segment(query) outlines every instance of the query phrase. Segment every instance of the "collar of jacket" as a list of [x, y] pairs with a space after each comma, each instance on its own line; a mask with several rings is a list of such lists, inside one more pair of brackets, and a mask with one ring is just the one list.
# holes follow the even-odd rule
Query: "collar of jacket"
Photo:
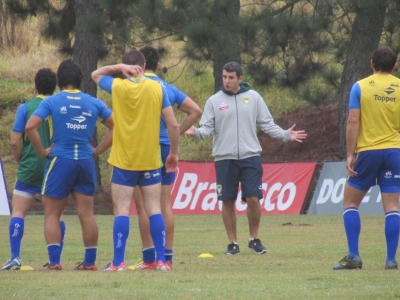
[[239, 93], [243, 93], [251, 89], [250, 85], [249, 84], [245, 82], [241, 82], [239, 86], [240, 86], [240, 90], [235, 94], [225, 90], [223, 86], [221, 90], [226, 94], [231, 96], [241, 94]]

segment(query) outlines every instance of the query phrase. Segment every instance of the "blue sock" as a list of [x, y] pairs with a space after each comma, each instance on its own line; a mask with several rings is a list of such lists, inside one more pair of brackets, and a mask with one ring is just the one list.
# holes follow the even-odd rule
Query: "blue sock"
[[359, 237], [361, 229], [361, 222], [359, 213], [357, 208], [353, 207], [349, 207], [344, 210], [343, 217], [344, 225], [348, 244], [349, 252], [348, 254], [351, 259], [356, 255], [359, 256], [359, 247], [358, 249], [359, 241]]
[[156, 262], [161, 261], [165, 263], [165, 225], [164, 220], [162, 214], [156, 214], [149, 217], [150, 227], [150, 232], [152, 237], [156, 252]]
[[84, 265], [89, 266], [95, 265], [96, 258], [97, 254], [97, 247], [86, 247], [85, 250]]
[[61, 253], [60, 244], [49, 244], [51, 245], [47, 245], [48, 254], [49, 258], [49, 263], [52, 265], [56, 264], [60, 264], [60, 259]]
[[61, 238], [60, 246], [61, 250], [60, 251], [62, 252], [64, 244], [66, 229], [66, 225], [64, 221], [60, 221]]
[[127, 239], [129, 235], [130, 223], [130, 218], [127, 216], [117, 216], [114, 220], [113, 232], [114, 254], [113, 265], [115, 266], [119, 266], [124, 260], [126, 244]]
[[142, 249], [142, 253], [143, 261], [147, 263], [153, 263], [155, 262], [155, 258], [156, 254], [155, 249], [154, 247], [148, 247], [150, 248], [146, 248]]
[[387, 248], [387, 261], [396, 259], [396, 254], [398, 246], [399, 238], [399, 221], [400, 217], [398, 211], [390, 211], [386, 213], [385, 218], [385, 233]]
[[10, 219], [9, 228], [9, 236], [10, 244], [11, 256], [11, 260], [12, 260], [17, 257], [20, 257], [21, 242], [24, 234], [24, 219], [19, 217], [13, 217]]
[[171, 249], [165, 249], [165, 260], [170, 262], [171, 264], [173, 261], [173, 250]]

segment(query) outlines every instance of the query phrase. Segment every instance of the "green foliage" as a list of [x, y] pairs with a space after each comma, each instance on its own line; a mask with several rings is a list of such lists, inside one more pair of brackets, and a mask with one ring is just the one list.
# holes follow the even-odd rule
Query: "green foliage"
[[[0, 271], [1, 286], [0, 299], [153, 299], [157, 298], [172, 299], [257, 299], [394, 299], [400, 296], [396, 271], [384, 271], [386, 251], [381, 216], [363, 216], [363, 229], [360, 241], [360, 249], [364, 264], [363, 269], [358, 271], [333, 271], [331, 267], [346, 255], [346, 244], [341, 215], [326, 216], [288, 215], [262, 215], [259, 237], [269, 250], [265, 255], [256, 255], [247, 251], [248, 228], [246, 215], [237, 216], [238, 240], [241, 250], [240, 255], [230, 256], [224, 254], [228, 242], [220, 215], [177, 215], [176, 220], [173, 270], [167, 273], [150, 271], [106, 272], [89, 272], [73, 271], [76, 262], [82, 261], [84, 250], [79, 222], [77, 216], [65, 216], [67, 232], [62, 258], [63, 271], [58, 272], [22, 271]], [[22, 263], [37, 269], [48, 260], [43, 234], [43, 216], [26, 216], [25, 233], [22, 248]], [[99, 227], [97, 266], [101, 268], [111, 260], [113, 254], [112, 241], [113, 216], [95, 216]], [[131, 229], [126, 252], [126, 264], [133, 265], [141, 256], [141, 244], [137, 230]], [[3, 242], [0, 248], [0, 257], [5, 261], [9, 258], [8, 229], [9, 216], [0, 216], [0, 238]], [[199, 258], [202, 253], [211, 253], [213, 258]], [[131, 221], [136, 229], [137, 217], [131, 216]]]
[[[11, 81], [4, 80], [0, 80], [0, 89], [1, 93], [0, 100], [0, 111], [6, 109], [15, 110], [17, 106], [25, 100], [31, 98], [33, 90], [32, 89], [32, 85]], [[0, 114], [1, 116], [1, 111]]]

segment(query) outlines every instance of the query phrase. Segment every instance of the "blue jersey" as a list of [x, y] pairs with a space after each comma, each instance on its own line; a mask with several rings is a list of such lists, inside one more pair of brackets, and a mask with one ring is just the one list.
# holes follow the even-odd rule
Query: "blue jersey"
[[38, 108], [33, 114], [44, 120], [49, 116], [51, 117], [50, 122], [50, 126], [53, 134], [50, 142], [55, 144], [50, 157], [60, 156], [59, 157], [76, 160], [92, 158], [93, 152], [90, 142], [92, 138], [96, 125], [97, 119], [107, 120], [112, 113], [103, 102], [96, 98], [77, 90], [65, 90], [55, 95], [47, 98], [41, 102]]
[[[169, 84], [162, 80], [162, 79], [152, 72], [145, 72], [145, 76], [155, 81], [160, 82], [165, 89], [168, 95], [169, 101], [171, 105], [172, 106], [176, 104], [177, 104], [178, 108], [187, 97], [187, 95], [182, 92], [177, 88]], [[160, 143], [169, 145], [170, 144], [166, 123], [163, 117], [161, 115], [160, 130]]]
[[18, 108], [16, 114], [14, 124], [12, 130], [13, 132], [24, 133], [25, 131], [25, 126], [27, 122], [27, 114], [28, 114], [26, 105], [24, 104], [26, 103], [22, 103]]

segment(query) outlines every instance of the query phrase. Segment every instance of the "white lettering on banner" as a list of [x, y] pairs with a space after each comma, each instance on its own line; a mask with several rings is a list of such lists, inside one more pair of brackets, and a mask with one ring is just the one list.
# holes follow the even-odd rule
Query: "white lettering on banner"
[[204, 192], [207, 188], [209, 183], [208, 182], [204, 183], [201, 183], [200, 181], [197, 188], [192, 202], [190, 208], [192, 210], [194, 210], [198, 201], [200, 195], [203, 190]]
[[[203, 210], [214, 210], [217, 202], [216, 187], [216, 183], [209, 184], [209, 182], [199, 183], [196, 188], [198, 176], [194, 173], [185, 173], [182, 179], [181, 184], [179, 188], [178, 193], [173, 204], [173, 209], [185, 209], [190, 205], [189, 210], [195, 210], [198, 202], [199, 198], [203, 191], [211, 191], [203, 199], [201, 206]], [[193, 197], [193, 191], [196, 186], [195, 192]]]
[[329, 199], [332, 192], [334, 183], [332, 179], [324, 179], [317, 199], [316, 204], [322, 204], [324, 203]]
[[[203, 211], [214, 211], [218, 208], [221, 212], [222, 206], [222, 202], [217, 200], [216, 187], [216, 183], [202, 182], [198, 182], [198, 176], [194, 173], [184, 173], [179, 188], [177, 185], [178, 191], [172, 206], [173, 209], [182, 210], [186, 209], [195, 210], [199, 205]], [[294, 201], [296, 196], [297, 188], [293, 182], [288, 182], [284, 185], [279, 182], [274, 184], [268, 189], [268, 183], [262, 183], [262, 188], [266, 193], [265, 198], [260, 199], [260, 203], [268, 212], [276, 210], [281, 211], [285, 211], [290, 208]], [[240, 190], [238, 194], [236, 204], [235, 204], [237, 211], [241, 212], [247, 210], [247, 203], [241, 201], [242, 194]], [[203, 194], [204, 196], [202, 200], [200, 198]], [[207, 192], [205, 196], [203, 192]], [[271, 200], [276, 198], [276, 201]]]
[[[287, 210], [292, 204], [295, 198], [296, 192], [296, 187], [293, 182], [288, 182], [283, 188], [280, 193], [279, 192], [277, 206], [278, 210], [283, 211]], [[289, 193], [288, 198], [285, 203], [284, 201], [284, 196], [286, 192], [287, 190]]]
[[[292, 204], [295, 198], [296, 194], [296, 185], [292, 182], [287, 182], [283, 188], [281, 183], [275, 183], [269, 190], [264, 200], [264, 207], [266, 211], [272, 211], [276, 209], [280, 211], [284, 211], [288, 209]], [[276, 192], [278, 192], [276, 206], [271, 200], [272, 196]], [[268, 185], [263, 182], [262, 189], [267, 191]], [[289, 194], [285, 202], [285, 194], [288, 190]], [[262, 201], [261, 204], [262, 206]]]
[[[196, 184], [198, 176], [194, 173], [185, 173], [182, 179], [181, 184], [178, 190], [178, 193], [176, 197], [173, 205], [173, 209], [183, 209], [188, 206], [189, 202], [191, 201], [192, 195], [192, 190]], [[186, 186], [188, 181], [191, 184], [188, 186]], [[183, 196], [186, 196], [184, 200], [182, 200]]]
[[[247, 208], [247, 203], [243, 201], [242, 200], [242, 192], [240, 191], [239, 190], [236, 201], [235, 202], [235, 206], [237, 211], [242, 212], [240, 211], [245, 211]], [[222, 209], [222, 204], [221, 206], [221, 211]]]
[[[280, 183], [275, 183], [269, 190], [266, 195], [264, 205], [265, 210], [268, 211], [273, 211], [275, 208], [275, 204], [273, 203], [271, 203], [271, 199], [274, 192], [278, 192], [282, 186], [282, 184]], [[265, 190], [267, 190], [268, 185], [267, 185]]]
[[344, 197], [344, 187], [346, 182], [346, 178], [342, 178], [338, 180], [334, 187], [332, 192], [331, 201], [336, 204], [336, 203], [340, 203]]
[[[204, 198], [202, 202], [201, 208], [205, 211], [212, 211], [216, 209], [216, 204], [219, 202], [222, 204], [222, 201], [219, 201], [217, 199], [216, 187], [216, 183], [212, 183], [210, 186], [210, 190], [213, 190], [213, 192], [207, 194]], [[220, 209], [221, 211], [221, 206]]]
[[[324, 204], [330, 199], [332, 203], [337, 204], [343, 200], [344, 196], [344, 189], [346, 182], [346, 178], [340, 178], [336, 183], [331, 179], [324, 179], [324, 180], [320, 189], [317, 200], [316, 199], [316, 204]], [[370, 194], [371, 190], [370, 188], [365, 196], [362, 201], [364, 203], [368, 203], [370, 199]], [[377, 203], [381, 202], [381, 194], [379, 193], [376, 201]]]

